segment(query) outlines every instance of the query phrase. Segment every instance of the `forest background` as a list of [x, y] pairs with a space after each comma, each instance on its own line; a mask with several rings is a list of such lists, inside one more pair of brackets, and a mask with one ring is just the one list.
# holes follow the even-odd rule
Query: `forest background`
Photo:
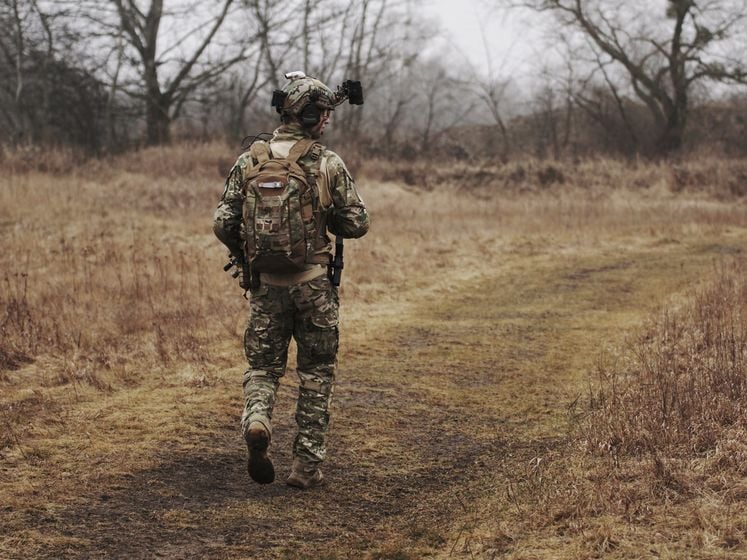
[[244, 136], [272, 130], [278, 120], [269, 103], [272, 90], [284, 84], [283, 72], [301, 69], [333, 87], [345, 79], [361, 79], [365, 89], [365, 111], [337, 111], [330, 141], [357, 147], [361, 155], [410, 160], [420, 158], [485, 159], [532, 155], [542, 158], [599, 154], [656, 157], [695, 150], [723, 156], [744, 156], [747, 149], [745, 46], [747, 42], [747, 6], [743, 0], [630, 2], [543, 0], [479, 2], [452, 9], [480, 11], [487, 20], [507, 19], [527, 37], [497, 51], [494, 38], [484, 34], [484, 62], [472, 61], [445, 39], [440, 23], [420, 0], [365, 0], [349, 3], [332, 0], [227, 0], [204, 2], [149, 0], [89, 0], [83, 1], [1, 0], [0, 11], [0, 141], [3, 146], [66, 146], [97, 155], [170, 142], [175, 139], [222, 139], [237, 147]]

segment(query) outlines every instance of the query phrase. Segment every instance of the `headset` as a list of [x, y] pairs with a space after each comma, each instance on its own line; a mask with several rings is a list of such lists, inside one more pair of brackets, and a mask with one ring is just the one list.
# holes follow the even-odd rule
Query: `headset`
[[319, 97], [318, 93], [312, 93], [309, 98], [309, 102], [304, 106], [299, 115], [302, 125], [307, 128], [311, 128], [315, 126], [321, 121], [322, 109], [316, 104]]

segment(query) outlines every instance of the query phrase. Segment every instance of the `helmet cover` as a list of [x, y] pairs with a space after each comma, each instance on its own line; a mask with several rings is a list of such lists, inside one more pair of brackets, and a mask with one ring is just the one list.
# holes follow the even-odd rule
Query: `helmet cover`
[[319, 80], [307, 76], [301, 72], [292, 72], [285, 75], [290, 81], [283, 87], [282, 91], [285, 95], [282, 105], [282, 112], [293, 115], [297, 115], [310, 103], [314, 103], [321, 109], [333, 110], [335, 106], [335, 95], [331, 89]]

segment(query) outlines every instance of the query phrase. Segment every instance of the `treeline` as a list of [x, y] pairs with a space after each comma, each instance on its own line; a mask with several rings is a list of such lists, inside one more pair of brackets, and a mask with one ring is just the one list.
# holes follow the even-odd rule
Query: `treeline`
[[747, 0], [712, 1], [668, 0], [665, 9], [640, 1], [621, 3], [610, 0], [537, 0], [494, 2], [495, 9], [523, 10], [534, 26], [548, 29], [548, 40], [519, 72], [507, 53], [487, 52], [488, 66], [477, 67], [442, 43], [437, 22], [426, 18], [420, 0], [210, 0], [0, 0], [0, 142], [4, 145], [74, 146], [95, 154], [168, 143], [175, 138], [224, 139], [236, 144], [245, 136], [274, 129], [278, 119], [268, 103], [273, 89], [282, 86], [285, 71], [301, 69], [333, 86], [345, 79], [360, 79], [365, 86], [365, 108], [341, 108], [334, 116], [333, 134], [366, 155], [400, 158], [436, 157], [509, 159], [524, 154], [546, 157], [580, 156], [592, 153], [655, 156], [705, 149], [721, 155], [747, 156], [746, 93]]

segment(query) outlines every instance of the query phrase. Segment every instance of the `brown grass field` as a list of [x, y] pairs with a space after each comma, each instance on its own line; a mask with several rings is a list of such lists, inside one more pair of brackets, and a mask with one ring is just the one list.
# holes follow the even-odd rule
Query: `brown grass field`
[[241, 339], [248, 306], [235, 282], [222, 269], [226, 253], [211, 232], [212, 216], [232, 154], [224, 146], [195, 144], [135, 153], [82, 165], [63, 152], [7, 152], [0, 161], [0, 483], [0, 558], [336, 559], [403, 560], [420, 559], [747, 558], [747, 292], [743, 256], [747, 248], [747, 162], [705, 159], [676, 164], [598, 160], [552, 164], [529, 160], [497, 167], [357, 164], [360, 190], [371, 211], [372, 229], [364, 239], [348, 242], [342, 291], [342, 338], [324, 487], [303, 493], [282, 484], [290, 465], [296, 385], [293, 356], [280, 390], [273, 450], [279, 481], [264, 488], [249, 482], [238, 424], [244, 363]]

